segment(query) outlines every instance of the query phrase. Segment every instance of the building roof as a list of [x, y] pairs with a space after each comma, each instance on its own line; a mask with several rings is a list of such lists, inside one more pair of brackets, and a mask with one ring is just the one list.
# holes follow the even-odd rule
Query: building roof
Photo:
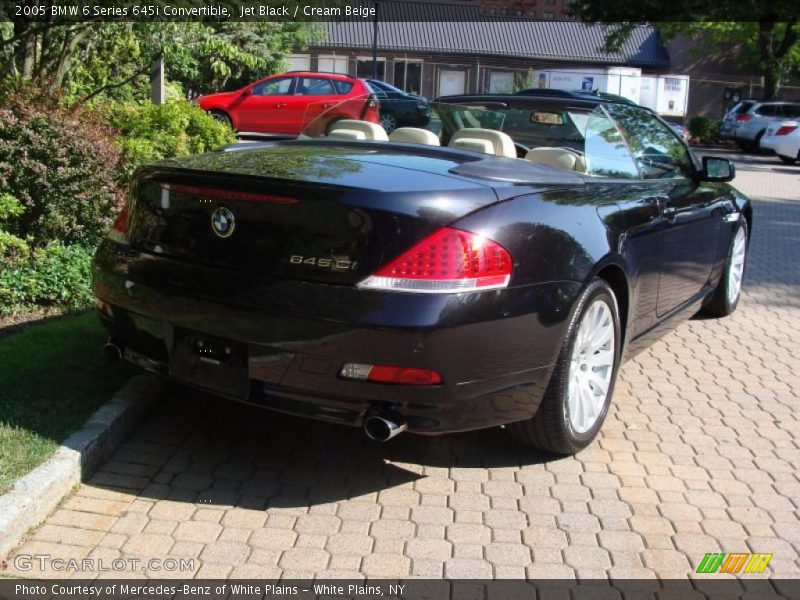
[[[661, 43], [656, 29], [649, 26], [637, 26], [619, 52], [608, 53], [602, 50], [605, 29], [604, 25], [591, 25], [576, 21], [560, 21], [489, 17], [482, 14], [479, 6], [439, 3], [414, 2], [398, 0], [380, 0], [379, 6], [378, 50], [408, 51], [443, 54], [460, 54], [545, 59], [560, 61], [613, 64], [649, 67], [667, 67], [670, 63], [668, 53]], [[325, 34], [322, 41], [313, 42], [311, 46], [331, 49], [340, 48], [373, 48], [373, 20], [367, 18], [362, 20], [330, 22], [324, 23]]]

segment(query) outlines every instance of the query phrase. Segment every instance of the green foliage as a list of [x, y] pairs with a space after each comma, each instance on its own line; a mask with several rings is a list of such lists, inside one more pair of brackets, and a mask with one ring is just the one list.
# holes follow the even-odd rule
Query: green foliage
[[122, 167], [120, 171], [121, 181], [126, 182], [139, 165], [164, 158], [207, 152], [232, 141], [236, 138], [230, 128], [214, 119], [196, 105], [181, 101], [172, 101], [162, 105], [147, 103], [139, 105], [111, 105], [106, 107], [104, 115], [110, 125], [119, 131], [119, 139], [122, 152]]
[[709, 143], [714, 141], [719, 137], [720, 123], [707, 117], [701, 116], [696, 116], [689, 121], [688, 128], [692, 138], [697, 142], [704, 143]]
[[43, 247], [34, 249], [30, 256], [6, 261], [0, 274], [0, 314], [33, 305], [44, 306], [57, 306], [69, 309], [81, 309], [91, 306], [93, 299], [91, 289], [91, 263], [93, 249], [79, 245], [65, 246], [58, 242], [52, 242]]
[[39, 100], [20, 93], [5, 93], [4, 108], [0, 109], [0, 194], [13, 196], [24, 211], [16, 210], [5, 217], [4, 230], [38, 247], [52, 240], [90, 245], [96, 243], [105, 233], [118, 204], [118, 191], [116, 181], [119, 156], [112, 131], [89, 111], [69, 112], [58, 103], [38, 104]]
[[0, 193], [0, 260], [6, 258], [10, 258], [28, 251], [28, 245], [23, 239], [6, 230], [4, 223], [14, 217], [18, 217], [24, 212], [24, 208], [18, 200], [12, 195], [5, 193]]
[[[322, 35], [319, 24], [294, 22], [151, 22], [134, 20], [129, 22], [69, 22], [57, 18], [39, 22], [17, 21], [13, 25], [2, 23], [3, 10], [0, 5], [0, 72], [7, 76], [19, 76], [42, 87], [62, 90], [72, 105], [107, 99], [124, 103], [149, 99], [149, 71], [154, 57], [163, 55], [167, 77], [180, 83], [184, 90], [203, 94], [227, 86], [239, 86], [259, 77], [279, 71], [285, 67], [283, 58], [294, 49]], [[239, 4], [231, 1], [230, 10], [238, 14]]]

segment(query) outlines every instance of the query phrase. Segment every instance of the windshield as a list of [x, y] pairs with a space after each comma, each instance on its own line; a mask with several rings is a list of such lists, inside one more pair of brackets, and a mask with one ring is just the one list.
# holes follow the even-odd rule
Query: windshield
[[335, 104], [328, 102], [311, 103], [306, 108], [303, 127], [300, 134], [301, 138], [328, 138], [358, 141], [391, 141], [448, 146], [455, 134], [462, 129], [502, 130], [504, 116], [500, 113], [482, 108], [435, 102], [421, 102], [413, 100], [379, 98], [372, 94], [349, 99]]

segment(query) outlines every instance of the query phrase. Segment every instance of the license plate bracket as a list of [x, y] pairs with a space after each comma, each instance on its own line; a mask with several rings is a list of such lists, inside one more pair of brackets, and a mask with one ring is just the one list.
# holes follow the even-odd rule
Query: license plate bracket
[[243, 399], [248, 396], [250, 384], [248, 370], [248, 349], [247, 344], [195, 332], [177, 330], [175, 336], [170, 361], [170, 375], [179, 381], [220, 394]]

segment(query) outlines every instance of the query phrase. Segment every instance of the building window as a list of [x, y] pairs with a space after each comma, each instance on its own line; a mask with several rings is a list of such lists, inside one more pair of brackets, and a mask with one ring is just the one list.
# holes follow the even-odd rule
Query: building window
[[546, 19], [554, 19], [555, 15], [554, 16], [554, 12], [550, 11], [546, 11], [544, 12], [543, 13], [543, 18]]
[[348, 74], [348, 60], [346, 56], [319, 56], [317, 70], [321, 72], [328, 72], [344, 74]]
[[304, 54], [292, 54], [287, 57], [288, 69], [290, 71], [310, 71], [310, 55]]
[[[375, 78], [375, 71], [373, 68], [373, 62], [371, 58], [358, 57], [357, 64], [356, 76], [360, 78]], [[378, 58], [377, 67], [377, 80], [385, 80], [385, 59], [381, 58]]]
[[417, 94], [421, 94], [422, 74], [422, 63], [417, 61], [408, 61], [396, 60], [394, 66], [394, 86], [400, 88], [409, 93]]
[[505, 16], [506, 15], [508, 14], [508, 9], [504, 7], [505, 8], [501, 8], [500, 13], [500, 14]]
[[544, 4], [550, 6], [554, 6], [556, 3], [556, 1], [554, 0], [544, 0]]
[[516, 9], [515, 14], [517, 16], [522, 16], [523, 12], [522, 9]]

